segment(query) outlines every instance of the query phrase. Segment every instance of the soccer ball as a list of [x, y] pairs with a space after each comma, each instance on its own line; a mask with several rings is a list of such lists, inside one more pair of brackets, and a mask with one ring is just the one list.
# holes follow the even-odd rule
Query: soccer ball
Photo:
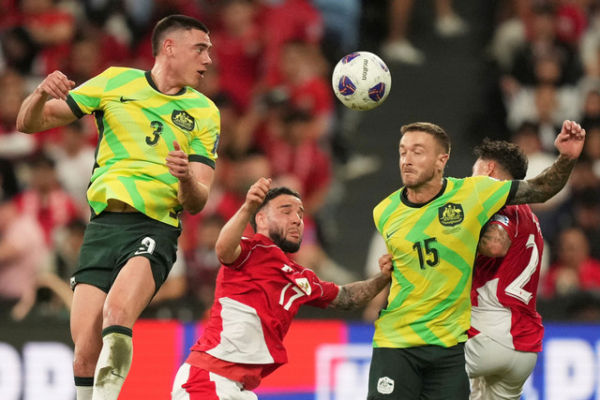
[[332, 82], [333, 90], [337, 98], [346, 106], [355, 110], [370, 110], [382, 104], [390, 93], [391, 85], [391, 75], [389, 70], [385, 63], [376, 55], [370, 52], [360, 51], [345, 55], [337, 64], [334, 69], [332, 77]]

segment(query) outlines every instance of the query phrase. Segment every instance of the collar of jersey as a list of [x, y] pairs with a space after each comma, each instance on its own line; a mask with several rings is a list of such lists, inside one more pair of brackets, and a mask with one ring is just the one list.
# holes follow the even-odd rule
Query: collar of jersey
[[160, 93], [170, 96], [176, 96], [183, 95], [186, 91], [186, 87], [182, 87], [182, 89], [178, 92], [176, 94], [170, 95], [163, 93], [158, 89], [155, 83], [152, 78], [151, 73], [151, 71], [145, 71], [145, 76], [150, 86], [155, 90]]
[[447, 179], [443, 177], [443, 182], [442, 186], [440, 190], [433, 198], [426, 202], [422, 203], [414, 203], [409, 200], [407, 196], [406, 189], [406, 187], [402, 188], [400, 194], [400, 198], [402, 202], [403, 203], [407, 206], [415, 208], [419, 208], [424, 206], [430, 203], [439, 197], [443, 194], [446, 188], [447, 184]]

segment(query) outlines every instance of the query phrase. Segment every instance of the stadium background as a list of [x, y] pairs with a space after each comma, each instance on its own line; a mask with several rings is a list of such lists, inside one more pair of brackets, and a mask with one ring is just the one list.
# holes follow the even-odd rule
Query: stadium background
[[[472, 147], [484, 137], [509, 138], [503, 119], [506, 113], [497, 98], [498, 72], [488, 55], [489, 43], [498, 25], [498, 12], [511, 1], [455, 0], [454, 8], [469, 24], [469, 33], [452, 39], [442, 39], [435, 33], [432, 1], [416, 1], [410, 31], [411, 42], [426, 54], [427, 62], [417, 66], [388, 61], [394, 86], [385, 104], [367, 113], [350, 112], [337, 105], [335, 110], [344, 148], [342, 157], [334, 155], [334, 171], [325, 207], [321, 210], [324, 247], [332, 260], [355, 277], [363, 277], [371, 238], [374, 232], [371, 211], [376, 202], [400, 185], [396, 147], [399, 127], [403, 124], [419, 120], [432, 121], [444, 127], [452, 136], [453, 148], [446, 174], [452, 176], [468, 176], [473, 159]], [[364, 399], [372, 326], [362, 321], [361, 311], [347, 314], [305, 308], [293, 325], [286, 342], [290, 350], [290, 363], [267, 378], [258, 392], [261, 400]], [[64, 312], [49, 316], [38, 310], [21, 322], [0, 320], [0, 399], [10, 400], [39, 398], [54, 399], [74, 398], [70, 368], [72, 355], [71, 344]], [[585, 318], [571, 318], [563, 300], [543, 300], [540, 305], [547, 329], [543, 352], [525, 394], [524, 399], [580, 400], [600, 399], [600, 330], [595, 296], [584, 300], [592, 309]], [[151, 318], [140, 321], [134, 329], [134, 366], [123, 393], [123, 399], [166, 398], [175, 370], [187, 353], [189, 346], [203, 328], [198, 318], [181, 321]], [[360, 31], [358, 49], [379, 53], [387, 31], [387, 2], [382, 0], [364, 0], [358, 25], [346, 26], [349, 31]], [[8, 9], [20, 2], [7, 0], [0, 3]], [[218, 1], [197, 1], [216, 9]], [[335, 2], [314, 1], [325, 9]], [[594, 10], [598, 9], [593, 1], [584, 6]], [[531, 0], [532, 4], [561, 2]], [[178, 315], [171, 309], [167, 316]]]

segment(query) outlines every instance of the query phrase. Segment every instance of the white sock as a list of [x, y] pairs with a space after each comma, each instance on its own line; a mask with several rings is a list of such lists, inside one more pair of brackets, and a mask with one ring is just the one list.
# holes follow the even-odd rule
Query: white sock
[[93, 388], [93, 377], [75, 377], [76, 395], [76, 400], [92, 400]]
[[133, 354], [132, 339], [132, 329], [116, 325], [105, 328], [102, 332], [103, 346], [99, 356], [95, 371], [93, 391], [93, 400], [117, 400], [120, 392], [130, 368]]

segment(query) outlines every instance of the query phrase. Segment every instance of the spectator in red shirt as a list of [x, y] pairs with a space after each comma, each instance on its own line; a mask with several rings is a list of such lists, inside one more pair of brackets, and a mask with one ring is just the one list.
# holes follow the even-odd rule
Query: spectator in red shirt
[[316, 141], [306, 135], [306, 131], [311, 122], [310, 116], [302, 110], [292, 109], [283, 118], [283, 125], [280, 136], [273, 135], [265, 142], [266, 146], [265, 150], [270, 162], [274, 177], [290, 175], [300, 180], [300, 188], [304, 201], [305, 214], [314, 215], [324, 203], [331, 179], [331, 161], [329, 155], [320, 149]]
[[560, 233], [558, 241], [558, 246], [557, 261], [551, 266], [543, 281], [543, 295], [546, 297], [562, 296], [572, 294], [578, 291], [600, 290], [600, 261], [591, 257], [589, 243], [583, 231], [579, 228], [569, 228]]
[[39, 222], [43, 229], [46, 242], [49, 245], [53, 243], [55, 230], [66, 225], [73, 219], [78, 217], [78, 213], [76, 203], [67, 192], [60, 187], [55, 169], [55, 164], [53, 160], [45, 155], [42, 154], [35, 157], [30, 164], [31, 172], [29, 188], [20, 193], [15, 200], [19, 212], [31, 216]]
[[215, 59], [219, 66], [221, 88], [234, 102], [238, 109], [243, 111], [247, 109], [250, 103], [254, 86], [258, 79], [260, 72], [259, 68], [262, 57], [263, 45], [261, 31], [255, 19], [256, 7], [251, 0], [227, 0], [223, 6], [221, 13], [221, 27], [212, 36]]
[[260, 15], [259, 23], [262, 28], [266, 46], [264, 54], [264, 80], [269, 88], [281, 83], [282, 78], [279, 63], [283, 45], [292, 40], [299, 40], [316, 46], [320, 43], [323, 33], [323, 23], [320, 14], [308, 0], [282, 0], [278, 1], [266, 0], [261, 0], [263, 5]]
[[305, 135], [313, 139], [321, 139], [330, 134], [334, 109], [334, 105], [330, 81], [325, 79], [326, 62], [319, 49], [299, 41], [293, 41], [285, 44], [282, 51], [281, 68], [284, 79], [283, 83], [289, 94], [289, 100], [292, 106], [305, 112], [311, 117], [310, 123], [306, 125]]
[[46, 75], [55, 70], [65, 69], [63, 64], [70, 50], [70, 44], [75, 32], [76, 27], [74, 18], [71, 14], [60, 9], [53, 0], [23, 0], [19, 3], [22, 15], [22, 24], [26, 30], [31, 36], [37, 45], [42, 47], [40, 54], [43, 65], [42, 75]]

